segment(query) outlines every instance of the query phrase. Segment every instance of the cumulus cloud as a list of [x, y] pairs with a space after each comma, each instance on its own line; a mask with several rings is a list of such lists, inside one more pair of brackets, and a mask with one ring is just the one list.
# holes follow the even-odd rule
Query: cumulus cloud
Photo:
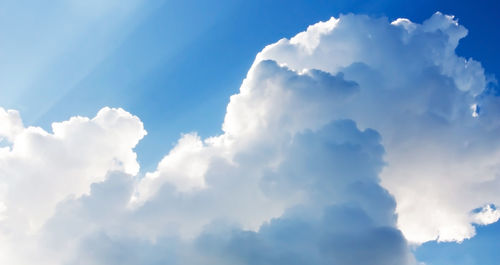
[[488, 92], [488, 82], [480, 63], [457, 55], [454, 50], [467, 32], [453, 17], [437, 13], [420, 25], [403, 18], [390, 23], [386, 18], [346, 15], [310, 26], [306, 31], [268, 46], [258, 54], [238, 93], [231, 97], [220, 135], [203, 139], [195, 133], [184, 134], [173, 149], [160, 161], [156, 170], [137, 177], [139, 169], [133, 148], [146, 133], [139, 119], [121, 109], [103, 108], [94, 119], [79, 117], [53, 124], [52, 132], [24, 126], [17, 112], [0, 109], [0, 138], [4, 143], [0, 150], [1, 245], [0, 261], [11, 264], [274, 264], [376, 264], [416, 265], [408, 244], [431, 240], [458, 241], [474, 236], [474, 224], [486, 225], [498, 220], [498, 158], [498, 97]]
[[69, 196], [74, 196], [78, 197], [89, 192], [91, 183], [102, 181], [109, 170], [121, 170], [130, 174], [138, 174], [139, 168], [135, 154], [132, 149], [146, 133], [139, 119], [121, 109], [104, 108], [92, 119], [81, 117], [74, 117], [67, 121], [52, 124], [52, 132], [48, 132], [38, 127], [24, 127], [17, 111], [0, 111], [0, 116], [2, 120], [2, 128], [0, 136], [5, 137], [6, 145], [0, 153], [0, 201], [4, 207], [2, 215], [6, 217], [2, 225], [7, 227], [25, 225], [19, 229], [28, 231], [38, 228], [45, 220], [51, 216], [57, 203]]
[[[470, 211], [486, 203], [500, 203], [493, 189], [485, 190], [481, 187], [495, 181], [498, 170], [498, 148], [495, 144], [497, 105], [497, 98], [487, 94], [488, 81], [479, 62], [458, 56], [455, 51], [460, 39], [466, 36], [467, 30], [451, 16], [436, 13], [422, 24], [416, 24], [407, 19], [399, 19], [391, 23], [385, 18], [371, 18], [367, 16], [347, 15], [316, 24], [289, 40], [283, 39], [267, 47], [259, 54], [242, 85], [240, 94], [232, 96], [223, 126], [224, 135], [206, 140], [205, 152], [213, 152], [230, 160], [234, 152], [258, 145], [254, 141], [265, 143], [259, 156], [268, 158], [265, 163], [277, 165], [281, 163], [279, 151], [291, 136], [306, 129], [314, 130], [331, 121], [345, 118], [354, 120], [363, 128], [372, 128], [380, 132], [386, 151], [386, 166], [381, 174], [383, 186], [396, 196], [399, 227], [410, 241], [418, 243], [437, 239], [441, 241], [459, 241], [472, 237], [475, 232]], [[160, 168], [142, 182], [148, 183], [164, 171]], [[141, 194], [148, 194], [147, 189], [142, 189]], [[477, 196], [477, 192], [483, 192], [483, 196]]]
[[[259, 165], [246, 158], [231, 164], [221, 161], [207, 181], [207, 186], [204, 190], [177, 193], [171, 188], [160, 189], [155, 197], [149, 199], [141, 208], [129, 209], [128, 200], [133, 192], [133, 182], [130, 176], [112, 172], [105, 182], [93, 185], [91, 194], [75, 200], [69, 200], [59, 206], [58, 211], [45, 227], [42, 241], [68, 248], [67, 255], [60, 261], [66, 264], [187, 264], [331, 264], [415, 264], [403, 234], [395, 227], [394, 200], [378, 183], [378, 174], [383, 165], [382, 156], [384, 151], [380, 143], [380, 136], [373, 130], [358, 131], [354, 122], [346, 120], [331, 123], [314, 132], [309, 130], [297, 134], [283, 153], [282, 161], [278, 167], [272, 168], [261, 166], [260, 174], [254, 171], [248, 174], [249, 168]], [[300, 203], [295, 203], [255, 230], [244, 229], [242, 225], [246, 220], [234, 221], [239, 214], [255, 218], [269, 207], [259, 196], [267, 198], [267, 203], [274, 201], [290, 202], [290, 197], [301, 197]], [[183, 226], [190, 226], [192, 230], [201, 225], [199, 232], [191, 236], [177, 232]], [[229, 188], [221, 183], [230, 183]]]
[[409, 240], [415, 242], [423, 242], [436, 239], [443, 241], [460, 241], [473, 236], [475, 232], [469, 211], [487, 203], [498, 204], [500, 198], [491, 190], [483, 187], [497, 182], [498, 168], [497, 124], [494, 120], [498, 113], [498, 98], [488, 93], [488, 81], [479, 62], [458, 56], [455, 51], [460, 39], [466, 36], [467, 31], [454, 17], [437, 13], [420, 25], [403, 18], [390, 23], [384, 18], [375, 19], [365, 16], [348, 15], [312, 26], [306, 31], [289, 40], [283, 39], [265, 48], [257, 57], [255, 64], [263, 60], [273, 60], [298, 72], [308, 69], [317, 69], [333, 74], [343, 73], [345, 78], [358, 84], [359, 90], [342, 109], [330, 104], [325, 119], [347, 118], [355, 120], [362, 128], [373, 128], [381, 134], [383, 144], [387, 151], [386, 159], [387, 164], [381, 175], [383, 186], [395, 195], [397, 203], [398, 225]]

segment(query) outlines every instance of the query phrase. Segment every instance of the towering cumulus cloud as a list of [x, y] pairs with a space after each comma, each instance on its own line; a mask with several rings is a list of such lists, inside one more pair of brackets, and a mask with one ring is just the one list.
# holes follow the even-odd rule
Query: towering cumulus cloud
[[498, 221], [500, 214], [495, 205], [500, 203], [498, 173], [500, 169], [499, 124], [495, 119], [500, 113], [498, 98], [491, 90], [480, 63], [457, 56], [454, 49], [467, 32], [453, 17], [437, 13], [420, 25], [402, 18], [391, 23], [386, 18], [346, 15], [310, 26], [306, 31], [268, 46], [258, 54], [238, 93], [231, 97], [220, 135], [202, 140], [196, 133], [184, 134], [173, 149], [160, 161], [156, 170], [137, 177], [139, 168], [133, 148], [146, 133], [139, 119], [121, 109], [103, 108], [94, 119], [78, 117], [53, 125], [52, 132], [24, 126], [17, 111], [0, 109], [0, 263], [5, 264], [195, 264], [206, 265], [263, 264], [416, 265], [409, 246], [431, 240], [460, 241], [474, 236], [474, 224], [485, 225]]

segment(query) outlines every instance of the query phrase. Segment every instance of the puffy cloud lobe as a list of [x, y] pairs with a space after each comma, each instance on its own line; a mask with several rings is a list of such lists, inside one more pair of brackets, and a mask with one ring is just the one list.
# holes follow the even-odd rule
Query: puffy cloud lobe
[[481, 225], [486, 225], [491, 224], [497, 222], [500, 218], [500, 212], [496, 207], [489, 204], [480, 209], [480, 211], [473, 213], [474, 223]]
[[[194, 133], [183, 135], [175, 147], [170, 151], [168, 155], [164, 157], [158, 165], [158, 170], [154, 172], [146, 174], [145, 179], [142, 181], [138, 191], [139, 194], [150, 193], [154, 193], [167, 181], [175, 183], [177, 188], [181, 191], [188, 191], [203, 188], [205, 187], [205, 181], [204, 176], [208, 167], [209, 157], [203, 154], [204, 145], [199, 136]], [[138, 200], [144, 201], [144, 197], [139, 198], [134, 198], [133, 203]]]
[[28, 224], [28, 230], [37, 229], [45, 220], [51, 216], [57, 203], [69, 196], [80, 196], [89, 192], [90, 184], [101, 181], [109, 170], [119, 170], [132, 174], [138, 174], [139, 168], [135, 154], [132, 149], [146, 133], [139, 119], [121, 109], [104, 108], [92, 119], [81, 117], [74, 117], [67, 121], [59, 123], [52, 123], [52, 134], [38, 127], [24, 128], [17, 112], [9, 111], [7, 117], [11, 123], [2, 123], [6, 128], [6, 135], [11, 142], [0, 154], [0, 200], [5, 207], [2, 214], [4, 218], [3, 226], [17, 226], [24, 223]]
[[304, 69], [299, 73], [292, 71], [286, 67], [277, 65], [275, 61], [269, 60], [263, 60], [250, 70], [249, 76], [243, 82], [240, 94], [232, 96], [223, 125], [224, 137], [242, 138], [257, 135], [261, 137], [267, 134], [276, 137], [274, 133], [294, 133], [309, 128], [316, 128], [320, 125], [326, 123], [331, 119], [327, 113], [331, 110], [327, 105], [333, 106], [346, 104], [346, 100], [359, 89], [355, 82], [345, 80], [342, 73], [335, 75], [318, 70], [310, 70]]
[[12, 142], [14, 139], [24, 127], [22, 121], [18, 112], [14, 110], [5, 110], [2, 108], [0, 108], [0, 142], [1, 140]]
[[413, 260], [409, 253], [403, 236], [398, 230], [391, 227], [373, 227], [368, 217], [358, 208], [351, 208], [347, 206], [333, 206], [326, 209], [322, 216], [316, 220], [305, 220], [301, 215], [306, 213], [297, 213], [298, 216], [290, 217], [283, 217], [263, 226], [258, 233], [247, 231], [231, 231], [228, 235], [218, 236], [211, 234], [205, 234], [198, 240], [198, 247], [211, 254], [218, 264], [356, 264], [413, 264]]
[[466, 36], [467, 30], [451, 17], [437, 13], [420, 25], [407, 20], [397, 20], [390, 24], [386, 18], [375, 19], [367, 16], [353, 15], [344, 15], [339, 19], [333, 18], [326, 22], [319, 23], [289, 40], [283, 39], [274, 44], [268, 46], [256, 57], [256, 63], [262, 60], [271, 59], [298, 71], [305, 69], [317, 69], [332, 73], [336, 73], [355, 63], [362, 63], [372, 68], [385, 78], [392, 82], [383, 85], [387, 88], [402, 87], [409, 82], [407, 78], [424, 69], [431, 66], [439, 66], [440, 73], [451, 78], [459, 89], [465, 91], [472, 91], [476, 94], [481, 92], [485, 88], [486, 82], [484, 71], [478, 62], [471, 60], [467, 60], [456, 55], [455, 50], [460, 39]]

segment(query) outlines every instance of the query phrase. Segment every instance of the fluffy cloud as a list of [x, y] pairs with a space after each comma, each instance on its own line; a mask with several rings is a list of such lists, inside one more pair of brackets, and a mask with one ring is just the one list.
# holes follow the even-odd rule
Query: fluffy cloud
[[443, 241], [460, 241], [474, 235], [472, 210], [488, 203], [498, 204], [500, 199], [489, 185], [497, 185], [499, 151], [497, 144], [498, 124], [495, 120], [498, 114], [498, 98], [489, 92], [487, 79], [479, 62], [457, 56], [455, 50], [460, 39], [466, 36], [467, 32], [453, 17], [437, 13], [422, 24], [416, 24], [406, 19], [399, 19], [389, 24], [386, 18], [375, 19], [365, 16], [348, 15], [311, 26], [304, 32], [289, 40], [283, 39], [267, 47], [258, 55], [254, 66], [263, 60], [273, 60], [299, 73], [307, 69], [317, 69], [333, 74], [343, 73], [345, 78], [358, 84], [360, 90], [350, 98], [349, 103], [340, 108], [336, 104], [324, 103], [330, 110], [322, 114], [328, 120], [343, 118], [353, 119], [363, 128], [373, 128], [382, 135], [382, 142], [387, 151], [386, 159], [387, 164], [381, 175], [383, 186], [395, 195], [397, 203], [398, 225], [408, 239], [414, 242], [423, 242], [436, 239]]
[[[193, 134], [184, 135], [176, 146], [159, 164], [158, 171], [149, 173], [137, 183], [126, 169], [108, 165], [108, 176], [94, 180], [89, 193], [75, 193], [60, 199], [55, 212], [39, 229], [28, 235], [14, 234], [5, 244], [20, 243], [27, 247], [20, 249], [9, 249], [6, 261], [18, 264], [113, 264], [294, 264], [332, 264], [357, 264], [369, 261], [373, 264], [415, 264], [403, 234], [395, 227], [395, 201], [379, 184], [378, 174], [383, 167], [384, 148], [380, 145], [380, 134], [370, 129], [360, 131], [352, 120], [327, 121], [321, 114], [327, 109], [314, 107], [316, 101], [337, 102], [347, 101], [359, 89], [356, 83], [344, 80], [342, 75], [333, 75], [315, 70], [298, 74], [271, 61], [264, 61], [255, 66], [254, 79], [244, 81], [250, 92], [233, 96], [228, 112], [237, 112], [257, 120], [252, 126], [232, 126], [234, 132], [203, 140]], [[88, 123], [106, 116], [110, 112], [124, 118], [125, 128], [137, 130], [119, 130], [113, 135], [113, 139], [140, 137], [145, 133], [138, 119], [120, 110], [103, 109], [93, 120], [78, 118]], [[78, 126], [70, 122], [53, 125], [67, 124], [67, 130], [72, 131]], [[230, 126], [232, 118], [229, 114], [224, 126]], [[308, 89], [314, 89], [318, 95], [308, 95]], [[257, 103], [263, 112], [254, 114]], [[270, 98], [268, 102], [259, 102], [262, 96]], [[203, 165], [193, 169], [186, 165]], [[74, 178], [80, 176], [66, 173]], [[311, 129], [309, 124], [317, 124]]]
[[379, 264], [416, 265], [406, 241], [419, 243], [430, 240], [459, 241], [474, 235], [474, 224], [485, 225], [498, 220], [498, 159], [498, 98], [487, 91], [488, 83], [480, 63], [456, 56], [455, 48], [468, 31], [452, 17], [436, 13], [421, 25], [402, 18], [390, 23], [386, 18], [346, 15], [313, 25], [290, 40], [284, 39], [266, 47], [256, 58], [237, 95], [231, 96], [221, 134], [204, 140], [195, 133], [184, 134], [176, 145], [160, 162], [156, 170], [135, 178], [139, 169], [133, 148], [146, 133], [139, 119], [121, 109], [104, 108], [92, 119], [77, 116], [63, 123], [54, 123], [51, 133], [38, 128], [24, 127], [17, 111], [0, 110], [0, 174], [2, 213], [0, 223], [1, 244], [0, 261], [10, 264], [272, 264]]
[[[260, 173], [248, 170], [262, 163], [255, 163], [248, 158], [236, 159], [235, 165], [221, 160], [207, 176], [206, 189], [179, 193], [168, 187], [158, 190], [156, 195], [139, 208], [131, 209], [129, 203], [134, 184], [130, 176], [112, 172], [105, 182], [93, 185], [91, 194], [75, 200], [69, 200], [59, 206], [57, 214], [47, 223], [41, 241], [50, 243], [58, 249], [63, 247], [67, 250], [59, 262], [66, 264], [290, 264], [365, 264], [415, 264], [404, 237], [395, 226], [394, 200], [378, 183], [378, 174], [383, 165], [382, 156], [384, 151], [380, 143], [380, 136], [373, 130], [359, 131], [353, 121], [341, 120], [327, 125], [315, 132], [308, 130], [295, 136], [293, 142], [286, 146], [279, 166], [272, 168], [261, 166]], [[302, 199], [255, 230], [244, 229], [241, 225], [247, 218], [234, 222], [239, 215], [255, 219], [272, 203], [278, 201], [289, 202], [291, 196]], [[193, 229], [200, 225], [201, 229], [196, 235], [177, 232], [184, 226]]]
[[[391, 23], [385, 18], [374, 19], [366, 16], [346, 15], [310, 26], [307, 30], [290, 39], [283, 39], [265, 48], [257, 57], [241, 87], [241, 92], [231, 98], [223, 128], [225, 134], [205, 141], [204, 152], [211, 152], [231, 160], [238, 150], [252, 149], [265, 151], [259, 154], [270, 165], [280, 165], [280, 150], [293, 135], [306, 129], [317, 129], [331, 121], [345, 118], [354, 120], [363, 128], [375, 128], [382, 136], [382, 142], [387, 151], [386, 158], [387, 165], [381, 174], [383, 186], [396, 196], [399, 227], [410, 241], [418, 243], [437, 239], [441, 241], [459, 241], [474, 236], [475, 230], [472, 223], [476, 223], [472, 210], [482, 205], [500, 203], [493, 188], [484, 188], [497, 182], [499, 148], [495, 145], [498, 126], [494, 119], [498, 113], [497, 97], [487, 93], [488, 81], [479, 62], [457, 56], [455, 51], [460, 39], [466, 36], [467, 30], [451, 16], [436, 13], [422, 24], [416, 24], [406, 19], [399, 19]], [[165, 171], [160, 166], [157, 172], [149, 174], [140, 186], [157, 179]], [[198, 173], [198, 186], [204, 185], [206, 176]], [[166, 177], [159, 178], [176, 185], [182, 185]], [[155, 189], [143, 188], [140, 193], [145, 194]]]
[[18, 113], [12, 110], [6, 111], [0, 108], [0, 118], [2, 122], [0, 137], [4, 137], [5, 146], [0, 151], [0, 201], [4, 207], [2, 214], [5, 219], [1, 226], [18, 226], [22, 224], [28, 225], [19, 229], [37, 229], [45, 220], [51, 216], [57, 203], [69, 196], [74, 196], [78, 197], [89, 192], [91, 183], [102, 181], [109, 170], [121, 170], [130, 174], [138, 174], [139, 168], [135, 154], [132, 149], [146, 133], [140, 120], [121, 109], [103, 108], [94, 119], [79, 117], [74, 117], [67, 121], [52, 124], [52, 133], [37, 127], [24, 127]]
[[23, 125], [22, 121], [18, 112], [14, 110], [7, 110], [7, 111], [0, 107], [0, 140], [5, 142], [14, 140], [15, 136], [19, 134], [23, 129]]

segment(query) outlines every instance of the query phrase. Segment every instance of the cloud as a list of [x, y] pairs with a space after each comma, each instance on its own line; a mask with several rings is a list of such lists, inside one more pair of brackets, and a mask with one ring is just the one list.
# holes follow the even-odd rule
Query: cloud
[[0, 151], [0, 168], [2, 212], [0, 224], [1, 245], [9, 246], [0, 250], [0, 261], [11, 264], [257, 264], [416, 264], [408, 244], [431, 240], [458, 241], [474, 236], [474, 224], [486, 224], [497, 221], [498, 187], [498, 98], [488, 91], [488, 81], [479, 62], [456, 55], [455, 48], [468, 31], [452, 17], [437, 13], [420, 25], [403, 18], [390, 23], [387, 19], [350, 14], [313, 25], [290, 40], [284, 39], [268, 46], [258, 54], [238, 93], [231, 97], [220, 135], [202, 140], [196, 133], [184, 134], [173, 149], [160, 161], [156, 170], [141, 177], [133, 148], [146, 133], [140, 119], [121, 109], [103, 108], [95, 118], [74, 117], [67, 121], [53, 124], [52, 133], [33, 127], [24, 128], [17, 112], [0, 110], [0, 136], [6, 144]]
[[234, 262], [238, 264], [333, 264], [414, 264], [405, 240], [400, 231], [394, 227], [395, 222], [393, 198], [378, 185], [377, 175], [383, 164], [382, 158], [383, 150], [379, 143], [380, 138], [378, 134], [371, 130], [360, 132], [352, 121], [344, 120], [329, 124], [315, 132], [307, 131], [296, 136], [279, 167], [265, 175], [261, 185], [267, 194], [277, 199], [285, 199], [298, 193], [302, 198], [302, 203], [287, 209], [283, 215], [266, 223], [256, 232], [235, 230], [228, 235], [216, 236], [208, 232], [199, 239], [201, 246], [214, 251], [213, 257], [223, 264]]
[[[387, 151], [385, 158], [387, 165], [381, 174], [382, 183], [397, 199], [398, 226], [410, 241], [419, 243], [431, 240], [458, 241], [474, 236], [474, 218], [469, 211], [487, 203], [499, 204], [493, 188], [487, 192], [480, 187], [495, 181], [498, 170], [498, 147], [494, 144], [496, 137], [497, 98], [487, 94], [488, 81], [479, 62], [456, 55], [455, 51], [460, 39], [466, 36], [467, 30], [451, 16], [436, 13], [422, 24], [416, 24], [406, 19], [399, 19], [391, 23], [385, 18], [371, 18], [367, 16], [347, 15], [316, 24], [289, 40], [284, 38], [260, 52], [242, 85], [240, 94], [231, 97], [223, 127], [224, 135], [205, 140], [205, 151], [222, 155], [230, 161], [237, 151], [260, 145], [264, 152], [254, 156], [266, 157], [267, 163], [279, 165], [281, 155], [278, 150], [296, 133], [308, 129], [314, 130], [336, 119], [353, 119], [363, 128], [373, 128], [382, 135], [382, 142]], [[147, 183], [161, 175], [163, 170], [159, 167], [158, 171], [149, 175], [143, 182]], [[140, 192], [148, 194], [147, 187]], [[197, 182], [204, 183], [203, 176]], [[475, 196], [480, 191], [484, 196]]]
[[[160, 162], [158, 170], [137, 181], [132, 177], [137, 171], [107, 164], [107, 176], [89, 181], [90, 192], [74, 193], [60, 199], [51, 217], [30, 235], [15, 234], [8, 243], [17, 242], [26, 246], [22, 249], [8, 249], [11, 261], [20, 264], [147, 264], [276, 264], [305, 263], [329, 264], [333, 261], [345, 264], [357, 264], [369, 261], [373, 264], [415, 264], [414, 259], [401, 232], [395, 227], [394, 200], [379, 184], [378, 175], [384, 164], [382, 157], [384, 153], [379, 134], [371, 129], [360, 131], [352, 120], [325, 121], [320, 114], [327, 109], [314, 107], [316, 101], [334, 102], [347, 100], [360, 89], [356, 83], [344, 80], [343, 75], [332, 75], [316, 70], [296, 73], [271, 61], [264, 61], [255, 68], [255, 82], [247, 83], [250, 93], [233, 96], [228, 109], [245, 115], [254, 125], [231, 124], [234, 117], [228, 116], [224, 125], [231, 133], [203, 140], [194, 134], [185, 134], [174, 149]], [[136, 139], [129, 142], [128, 149], [145, 133], [139, 120], [122, 110], [105, 108], [92, 120], [81, 117], [54, 124], [54, 135], [65, 135], [71, 143], [69, 132], [88, 133], [85, 129], [94, 123], [118, 130], [112, 132], [113, 139]], [[199, 186], [185, 186], [201, 176], [204, 184]], [[185, 165], [203, 165], [203, 170], [193, 169]], [[309, 124], [325, 123], [310, 130]], [[69, 172], [62, 172], [65, 176], [80, 177]], [[310, 89], [316, 90], [317, 95], [308, 95]], [[269, 101], [259, 102], [262, 96], [268, 97]], [[10, 220], [11, 216], [9, 211], [5, 220]], [[171, 166], [177, 162], [180, 169]], [[280, 100], [282, 104], [275, 104], [274, 100]], [[101, 135], [106, 142], [111, 140]]]
[[10, 141], [11, 143], [14, 139], [19, 133], [23, 128], [22, 121], [18, 112], [14, 110], [5, 110], [2, 108], [0, 108], [0, 140], [5, 142]]
[[[331, 123], [314, 132], [309, 130], [299, 133], [283, 152], [282, 163], [276, 168], [266, 168], [262, 174], [245, 174], [249, 168], [257, 165], [247, 158], [238, 160], [237, 165], [221, 161], [225, 166], [217, 166], [216, 175], [232, 172], [216, 182], [231, 183], [229, 187], [216, 184], [215, 180], [208, 178], [206, 189], [179, 193], [172, 188], [160, 189], [158, 194], [139, 208], [130, 209], [128, 204], [134, 185], [131, 177], [117, 172], [110, 174], [105, 182], [93, 185], [90, 195], [67, 201], [59, 205], [57, 214], [47, 223], [41, 241], [50, 243], [55, 249], [66, 248], [65, 257], [59, 261], [65, 264], [284, 264], [363, 264], [415, 264], [405, 239], [400, 231], [395, 227], [394, 200], [378, 183], [378, 174], [383, 165], [382, 156], [384, 151], [380, 143], [380, 136], [373, 130], [358, 131], [354, 122], [346, 120]], [[290, 207], [255, 230], [244, 229], [241, 225], [245, 220], [234, 222], [236, 215], [256, 216], [270, 206], [258, 201], [258, 193], [267, 198], [267, 203], [274, 201], [289, 202], [290, 197], [301, 197], [301, 202]], [[189, 235], [177, 233], [184, 226], [195, 227], [202, 224], [199, 234]], [[199, 218], [207, 219], [199, 224]]]
[[489, 204], [480, 209], [480, 211], [473, 213], [474, 223], [481, 225], [486, 225], [491, 224], [497, 222], [500, 218], [500, 211], [496, 209], [496, 207]]
[[386, 153], [387, 164], [381, 175], [382, 183], [397, 199], [398, 226], [409, 240], [416, 243], [437, 239], [441, 241], [460, 241], [473, 236], [475, 232], [470, 211], [487, 203], [498, 204], [500, 198], [486, 186], [497, 182], [498, 168], [497, 123], [494, 118], [498, 115], [498, 97], [488, 93], [489, 83], [479, 62], [458, 56], [455, 51], [460, 39], [466, 36], [467, 30], [451, 16], [436, 13], [422, 24], [416, 24], [406, 19], [399, 19], [391, 23], [385, 18], [374, 19], [366, 16], [346, 15], [312, 26], [306, 31], [289, 40], [283, 39], [267, 47], [257, 55], [254, 67], [262, 60], [273, 60], [297, 72], [307, 69], [317, 69], [333, 74], [343, 73], [345, 79], [356, 82], [359, 89], [342, 108], [326, 103], [329, 110], [322, 114], [327, 121], [342, 118], [354, 119], [362, 128], [373, 128], [381, 134]]
[[132, 149], [146, 133], [139, 119], [121, 109], [104, 108], [92, 119], [81, 117], [74, 117], [67, 121], [52, 124], [52, 132], [48, 132], [38, 127], [24, 127], [17, 111], [0, 111], [2, 121], [2, 129], [0, 133], [9, 144], [0, 151], [0, 201], [5, 207], [2, 214], [7, 217], [2, 224], [13, 229], [20, 229], [24, 232], [39, 228], [52, 214], [57, 203], [69, 196], [74, 196], [78, 197], [89, 192], [91, 183], [102, 181], [109, 170], [119, 170], [131, 174], [138, 174], [139, 168], [135, 154]]

